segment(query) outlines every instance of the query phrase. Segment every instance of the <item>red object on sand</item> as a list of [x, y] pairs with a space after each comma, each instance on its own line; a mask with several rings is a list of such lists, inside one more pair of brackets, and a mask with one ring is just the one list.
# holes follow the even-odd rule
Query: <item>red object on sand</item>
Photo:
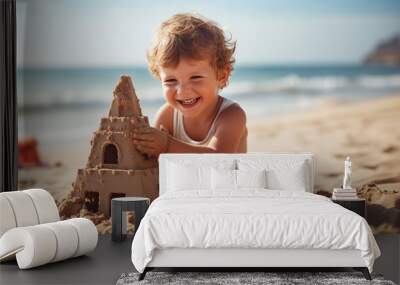
[[36, 139], [34, 138], [28, 138], [26, 139], [18, 142], [18, 163], [21, 168], [33, 166], [41, 166], [42, 164], [40, 159], [37, 147], [38, 144]]

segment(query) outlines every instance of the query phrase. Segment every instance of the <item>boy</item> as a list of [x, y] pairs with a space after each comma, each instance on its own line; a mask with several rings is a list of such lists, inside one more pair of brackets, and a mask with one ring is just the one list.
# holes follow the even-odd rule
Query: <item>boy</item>
[[138, 151], [148, 155], [155, 156], [165, 152], [178, 153], [245, 153], [247, 149], [247, 138], [246, 115], [243, 109], [236, 103], [219, 95], [219, 91], [227, 85], [229, 77], [233, 69], [235, 44], [225, 39], [223, 32], [214, 22], [192, 14], [176, 14], [162, 24], [157, 33], [152, 47], [148, 52], [149, 67], [152, 74], [161, 80], [164, 95], [166, 102], [158, 111], [155, 121], [155, 128], [144, 126], [135, 130], [134, 135], [134, 143]]

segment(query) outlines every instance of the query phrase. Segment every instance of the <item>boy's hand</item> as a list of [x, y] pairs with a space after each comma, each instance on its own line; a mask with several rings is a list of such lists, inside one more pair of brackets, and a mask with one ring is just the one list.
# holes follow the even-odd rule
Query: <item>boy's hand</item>
[[144, 125], [134, 129], [134, 138], [133, 142], [139, 152], [152, 156], [157, 156], [161, 153], [164, 153], [168, 151], [169, 141], [169, 134], [167, 130], [161, 125], [161, 130], [148, 126]]

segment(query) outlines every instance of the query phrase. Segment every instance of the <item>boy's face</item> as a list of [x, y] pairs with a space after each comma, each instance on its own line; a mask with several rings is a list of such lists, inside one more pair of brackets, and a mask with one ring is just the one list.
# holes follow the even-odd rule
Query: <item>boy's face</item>
[[218, 99], [217, 95], [220, 87], [223, 82], [217, 79], [216, 73], [207, 59], [203, 60], [197, 60], [193, 59], [181, 58], [177, 66], [175, 67], [161, 67], [159, 73], [163, 88], [164, 97], [171, 106], [181, 111], [185, 117], [197, 117], [200, 115], [205, 115], [209, 113], [211, 107], [215, 106]]

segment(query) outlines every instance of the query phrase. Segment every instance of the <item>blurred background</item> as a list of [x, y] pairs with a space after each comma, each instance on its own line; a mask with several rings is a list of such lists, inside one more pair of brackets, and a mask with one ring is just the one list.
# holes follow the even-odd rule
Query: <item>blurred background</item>
[[71, 191], [77, 169], [85, 166], [90, 150], [90, 139], [99, 126], [101, 117], [107, 116], [113, 89], [121, 73], [131, 75], [144, 113], [153, 122], [155, 113], [164, 102], [161, 85], [147, 70], [146, 53], [155, 32], [161, 22], [174, 14], [182, 12], [196, 12], [217, 22], [232, 39], [237, 41], [236, 64], [229, 86], [222, 91], [222, 95], [238, 102], [246, 110], [248, 122], [248, 151], [279, 152], [313, 152], [317, 160], [316, 192], [329, 196], [334, 187], [340, 187], [343, 176], [343, 160], [349, 155], [353, 161], [353, 178], [359, 196], [367, 199], [370, 206], [369, 221], [375, 232], [400, 232], [400, 1], [234, 1], [170, 1], [152, 0], [150, 6], [148, 1], [62, 0], [17, 0], [17, 82], [19, 143], [20, 155], [19, 188], [41, 187], [50, 191], [59, 202]]

